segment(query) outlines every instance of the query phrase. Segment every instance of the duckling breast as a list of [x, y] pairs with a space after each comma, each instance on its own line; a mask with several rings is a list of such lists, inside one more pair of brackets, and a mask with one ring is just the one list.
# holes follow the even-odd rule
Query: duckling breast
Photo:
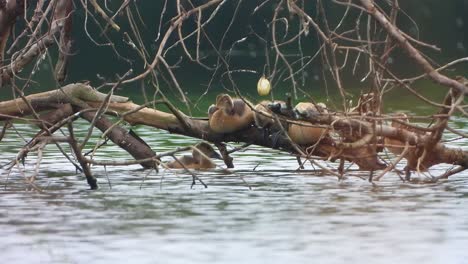
[[190, 156], [184, 156], [176, 160], [166, 163], [166, 167], [174, 169], [181, 169], [185, 168], [190, 169], [209, 169], [217, 167], [214, 163], [209, 160], [203, 160], [202, 162], [198, 161], [192, 157]]
[[188, 155], [181, 157], [176, 160], [166, 163], [166, 167], [176, 169], [180, 169], [184, 168], [184, 165], [187, 168], [194, 168], [195, 165], [196, 167], [197, 161], [191, 156], [186, 156]]
[[210, 129], [217, 133], [230, 133], [241, 130], [247, 127], [254, 122], [253, 112], [242, 100], [238, 99], [234, 99], [232, 109], [226, 109], [220, 108], [213, 113], [209, 120]]
[[288, 129], [288, 134], [292, 141], [299, 145], [311, 145], [315, 143], [325, 136], [326, 132], [325, 128], [318, 127], [314, 127], [310, 126], [310, 123], [303, 122], [303, 125], [297, 124], [291, 124]]

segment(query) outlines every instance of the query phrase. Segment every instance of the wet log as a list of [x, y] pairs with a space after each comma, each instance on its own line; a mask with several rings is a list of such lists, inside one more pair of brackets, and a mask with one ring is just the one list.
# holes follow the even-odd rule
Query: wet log
[[[296, 149], [286, 137], [280, 136], [275, 137], [271, 135], [266, 138], [263, 130], [252, 125], [245, 130], [227, 134], [214, 133], [210, 128], [207, 119], [192, 118], [181, 113], [173, 114], [140, 106], [129, 101], [127, 97], [115, 96], [110, 96], [109, 101], [106, 105], [107, 109], [114, 112], [127, 122], [133, 125], [146, 125], [176, 133], [213, 142], [243, 142], [286, 151], [298, 155]], [[372, 141], [373, 132], [376, 136], [389, 138], [407, 142], [412, 148], [424, 148], [425, 144], [432, 141], [431, 133], [423, 134], [382, 124], [375, 126], [365, 120], [352, 118], [335, 113], [331, 114], [316, 115], [303, 119], [314, 124], [328, 125], [333, 130], [345, 133], [351, 129], [363, 134], [356, 142], [343, 142], [331, 140], [324, 140], [314, 148], [313, 153], [307, 153], [307, 158], [315, 158], [319, 157], [326, 160], [345, 159], [352, 162], [356, 162], [363, 170], [371, 170], [382, 169], [381, 165], [374, 163], [377, 155], [368, 155], [363, 156], [359, 149]], [[50, 109], [51, 103], [70, 103], [76, 107], [95, 109], [101, 107], [107, 96], [93, 89], [87, 85], [78, 83], [68, 85], [58, 90], [26, 96], [25, 100], [29, 100], [35, 111]], [[465, 167], [468, 163], [468, 153], [459, 149], [448, 148], [443, 144], [437, 143], [417, 162], [425, 168], [441, 163], [456, 164]], [[10, 101], [0, 102], [0, 118], [4, 115], [16, 115], [20, 116], [30, 114], [31, 110], [22, 98]], [[411, 168], [418, 171], [418, 168]]]
[[[35, 136], [38, 137], [48, 134], [43, 130], [48, 128], [50, 133], [54, 132], [66, 123], [56, 125], [57, 123], [70, 117], [79, 112], [81, 117], [91, 122], [96, 114], [96, 110], [90, 111], [80, 111], [80, 106], [90, 109], [85, 100], [104, 100], [106, 95], [97, 92], [89, 86], [82, 84], [71, 84], [60, 89], [48, 92], [31, 95], [13, 100], [4, 102], [0, 102], [0, 120], [10, 119], [14, 116], [21, 116], [30, 115], [33, 111], [38, 112], [49, 110], [51, 111], [40, 116], [40, 120], [37, 121], [38, 125], [44, 129]], [[133, 133], [120, 126], [115, 126], [106, 116], [101, 116], [94, 124], [97, 128], [103, 132], [111, 129], [106, 136], [113, 142], [138, 160], [156, 156], [156, 154], [146, 143], [141, 140]], [[145, 168], [158, 168], [154, 161], [147, 161], [140, 164]], [[124, 101], [129, 100], [125, 97], [114, 96], [111, 100]], [[33, 108], [32, 110], [25, 101], [27, 100]], [[19, 159], [21, 159], [28, 153], [24, 152]], [[73, 108], [71, 102], [73, 102], [74, 107]], [[34, 144], [34, 141], [30, 143]]]

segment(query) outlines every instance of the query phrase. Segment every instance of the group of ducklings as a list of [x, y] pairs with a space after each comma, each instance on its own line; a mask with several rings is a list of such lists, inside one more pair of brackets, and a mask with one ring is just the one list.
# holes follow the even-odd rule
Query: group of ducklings
[[[232, 133], [246, 128], [254, 124], [259, 128], [281, 130], [281, 125], [294, 143], [301, 145], [311, 145], [315, 143], [327, 133], [326, 128], [311, 126], [309, 123], [298, 121], [293, 124], [288, 124], [287, 122], [277, 123], [272, 116], [273, 112], [286, 115], [288, 111], [297, 118], [301, 117], [305, 118], [322, 113], [327, 113], [325, 105], [321, 103], [317, 104], [301, 102], [293, 109], [289, 111], [285, 102], [281, 101], [263, 101], [258, 104], [252, 109], [251, 103], [242, 98], [233, 98], [225, 93], [217, 96], [215, 104], [210, 106], [208, 110], [209, 126], [213, 132], [223, 134]], [[185, 156], [165, 165], [169, 168], [184, 168], [201, 169], [214, 168], [215, 165], [210, 158], [221, 158], [217, 152], [206, 142], [202, 142], [196, 145], [191, 156]]]
[[[289, 113], [285, 102], [281, 101], [263, 101], [256, 105], [252, 111], [250, 102], [244, 99], [236, 98], [232, 98], [226, 94], [220, 94], [216, 100], [216, 104], [212, 105], [208, 110], [209, 122], [209, 126], [212, 131], [218, 133], [230, 133], [241, 130], [248, 127], [253, 123], [259, 128], [264, 128], [280, 130], [279, 125], [272, 116], [273, 113], [286, 115], [287, 116], [293, 114], [297, 118], [306, 118], [324, 113], [327, 113], [326, 106], [321, 103], [315, 104], [307, 102], [298, 103]], [[318, 126], [311, 126], [309, 123], [298, 121], [292, 124], [282, 123], [283, 128], [287, 131], [289, 136], [294, 143], [301, 145], [308, 145], [313, 144], [326, 134], [326, 129]]]
[[[319, 126], [312, 126], [310, 122], [296, 121], [290, 123], [282, 121], [278, 122], [274, 119], [273, 115], [278, 114], [297, 119], [309, 119], [317, 115], [328, 113], [326, 106], [322, 103], [299, 102], [293, 109], [288, 109], [287, 104], [282, 101], [263, 101], [256, 105], [252, 108], [252, 104], [244, 99], [238, 98], [233, 98], [225, 93], [217, 96], [215, 104], [210, 106], [208, 110], [208, 123], [210, 128], [213, 132], [222, 134], [231, 133], [245, 129], [253, 124], [260, 129], [280, 131], [284, 129], [292, 141], [299, 145], [307, 146], [314, 144], [328, 134], [327, 129]], [[221, 159], [221, 156], [215, 151], [211, 145], [205, 142], [201, 142], [196, 144], [192, 152], [192, 156], [184, 156], [166, 164], [166, 167], [170, 168], [207, 169], [216, 167], [211, 158]], [[385, 138], [384, 143], [388, 150], [396, 155], [401, 154], [405, 143], [395, 139]], [[407, 116], [401, 113], [398, 119], [404, 122], [408, 122]], [[391, 125], [396, 128], [405, 127], [394, 120]], [[412, 154], [406, 157], [411, 164], [412, 159]]]

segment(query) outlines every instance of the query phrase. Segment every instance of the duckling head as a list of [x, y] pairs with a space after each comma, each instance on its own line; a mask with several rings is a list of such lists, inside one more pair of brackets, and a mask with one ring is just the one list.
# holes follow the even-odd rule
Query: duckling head
[[227, 94], [221, 94], [217, 96], [216, 101], [216, 107], [219, 109], [223, 109], [225, 112], [230, 114], [233, 110], [234, 106], [233, 99]]
[[211, 117], [215, 112], [219, 110], [219, 109], [216, 105], [212, 104], [208, 109], [208, 117], [211, 118]]
[[293, 109], [296, 119], [313, 119], [317, 117], [322, 113], [327, 113], [325, 104], [321, 103], [313, 104], [314, 103], [304, 102], [300, 102], [295, 106], [294, 111]]
[[[265, 128], [271, 126], [275, 123], [274, 119], [275, 118], [271, 116], [271, 112], [272, 113], [289, 117], [293, 115], [287, 115], [288, 107], [284, 101], [263, 101], [255, 106], [255, 110], [254, 119], [255, 123], [258, 128]], [[263, 114], [262, 112], [269, 114], [267, 115]]]
[[283, 101], [271, 101], [273, 102], [269, 102], [267, 106], [271, 111], [278, 114], [282, 114], [287, 108], [287, 106], [285, 102]]
[[203, 160], [207, 159], [200, 153], [202, 153], [208, 157], [210, 158], [221, 159], [223, 158], [215, 151], [211, 145], [205, 142], [201, 142], [195, 145], [196, 150], [195, 148], [192, 153], [193, 157], [197, 160]]

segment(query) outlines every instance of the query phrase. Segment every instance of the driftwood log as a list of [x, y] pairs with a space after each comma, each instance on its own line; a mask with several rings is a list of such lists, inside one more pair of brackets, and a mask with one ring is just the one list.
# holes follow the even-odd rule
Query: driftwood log
[[[63, 120], [72, 120], [79, 116], [89, 121], [114, 142], [132, 155], [144, 168], [155, 168], [159, 163], [157, 156], [145, 143], [121, 127], [105, 118], [105, 114], [114, 115], [133, 125], [145, 125], [175, 133], [201, 139], [215, 143], [228, 142], [243, 142], [269, 148], [278, 149], [306, 159], [318, 159], [331, 161], [340, 160], [345, 160], [356, 163], [363, 170], [373, 171], [386, 168], [379, 161], [378, 152], [372, 153], [367, 146], [371, 144], [377, 144], [383, 148], [382, 142], [372, 142], [372, 138], [388, 138], [407, 143], [409, 148], [420, 153], [416, 160], [408, 160], [413, 165], [408, 169], [414, 171], [425, 170], [434, 165], [442, 163], [454, 164], [466, 169], [468, 165], [468, 152], [458, 149], [448, 148], [444, 144], [437, 142], [433, 145], [433, 133], [419, 133], [412, 129], [407, 129], [385, 125], [381, 122], [377, 126], [373, 120], [377, 117], [367, 116], [357, 116], [334, 113], [304, 117], [304, 121], [308, 121], [312, 126], [317, 124], [326, 126], [329, 130], [342, 135], [354, 135], [355, 141], [335, 139], [324, 139], [314, 146], [297, 146], [284, 135], [278, 135], [278, 131], [272, 131], [267, 136], [263, 129], [257, 127], [253, 124], [244, 131], [239, 131], [228, 134], [219, 134], [211, 131], [207, 119], [193, 118], [185, 115], [177, 110], [173, 114], [149, 108], [135, 104], [125, 97], [100, 93], [88, 85], [80, 83], [74, 83], [52, 91], [30, 95], [13, 100], [0, 102], [0, 120], [9, 120], [46, 111], [54, 110], [37, 119], [37, 123], [43, 130], [41, 136], [51, 136], [56, 129], [69, 123]], [[27, 150], [34, 146], [38, 141], [33, 141], [19, 154], [17, 161], [27, 156]], [[81, 164], [94, 163], [90, 159], [82, 157]], [[72, 145], [80, 143], [77, 139], [73, 139]], [[81, 150], [73, 148], [76, 153]], [[75, 153], [79, 160], [79, 155]]]

